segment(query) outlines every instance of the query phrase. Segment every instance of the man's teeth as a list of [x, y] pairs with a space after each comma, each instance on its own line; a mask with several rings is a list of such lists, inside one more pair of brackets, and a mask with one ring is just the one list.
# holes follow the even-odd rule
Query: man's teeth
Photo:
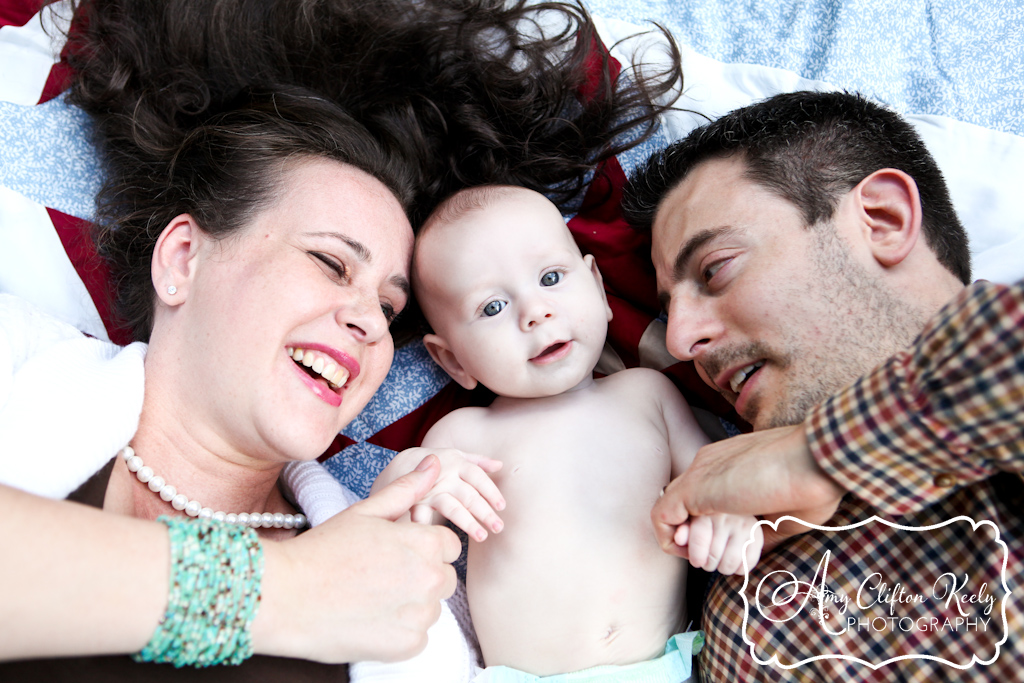
[[739, 393], [740, 388], [746, 379], [757, 369], [764, 365], [763, 360], [744, 367], [735, 373], [730, 380], [730, 387], [734, 393]]
[[350, 374], [346, 368], [340, 367], [330, 359], [316, 352], [299, 348], [286, 347], [287, 351], [295, 362], [299, 363], [325, 378], [333, 390], [343, 386], [349, 378]]

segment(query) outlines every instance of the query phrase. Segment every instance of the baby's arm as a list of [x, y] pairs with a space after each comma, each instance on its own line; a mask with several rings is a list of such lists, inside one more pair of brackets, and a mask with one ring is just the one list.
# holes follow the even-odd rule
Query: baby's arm
[[[763, 533], [754, 516], [744, 515], [718, 514], [709, 516], [692, 518], [689, 522], [676, 528], [673, 538], [680, 555], [687, 558], [693, 566], [709, 571], [717, 571], [723, 574], [739, 574], [744, 572], [744, 556], [748, 570], [755, 565], [760, 556], [763, 544]], [[686, 402], [670, 380], [661, 375], [658, 393], [666, 425], [672, 458], [672, 478], [677, 477], [689, 467], [699, 449], [710, 441], [700, 428]]]
[[446, 518], [479, 542], [487, 538], [487, 529], [498, 533], [504, 525], [496, 512], [504, 509], [505, 501], [488, 474], [499, 471], [502, 462], [451, 447], [459, 442], [456, 437], [460, 425], [468, 418], [463, 409], [450, 414], [434, 425], [423, 440], [422, 447], [408, 449], [399, 453], [381, 473], [373, 485], [370, 493], [413, 470], [431, 453], [441, 462], [441, 473], [432, 489], [411, 510], [411, 521], [425, 524], [438, 523], [441, 517]]

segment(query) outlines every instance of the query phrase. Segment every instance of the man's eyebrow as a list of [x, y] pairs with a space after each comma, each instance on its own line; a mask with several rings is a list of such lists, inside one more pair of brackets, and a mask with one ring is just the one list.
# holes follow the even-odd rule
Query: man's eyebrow
[[[684, 279], [690, 263], [696, 251], [704, 245], [730, 231], [731, 227], [726, 225], [702, 230], [685, 242], [677, 252], [672, 269], [672, 283], [677, 283]], [[669, 292], [659, 291], [658, 298], [663, 310], [667, 311], [670, 300]]]
[[730, 231], [730, 226], [719, 226], [702, 230], [685, 242], [678, 251], [674, 260], [672, 277], [674, 283], [682, 280], [696, 251], [704, 245]]
[[372, 253], [364, 244], [340, 232], [324, 231], [319, 232], [310, 232], [305, 234], [314, 237], [325, 237], [339, 240], [349, 246], [353, 251], [357, 259], [362, 262], [369, 263], [372, 259]]

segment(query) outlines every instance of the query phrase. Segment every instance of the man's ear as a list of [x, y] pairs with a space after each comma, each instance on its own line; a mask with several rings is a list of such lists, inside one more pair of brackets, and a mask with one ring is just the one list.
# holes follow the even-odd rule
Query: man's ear
[[202, 231], [190, 214], [181, 214], [170, 221], [164, 229], [155, 244], [151, 267], [151, 276], [158, 298], [164, 303], [170, 306], [178, 306], [187, 299], [189, 287], [195, 274], [195, 258], [202, 238]]
[[588, 266], [595, 280], [603, 301], [607, 314], [607, 320], [611, 321], [613, 317], [612, 311], [608, 303], [606, 292], [603, 285], [603, 278], [593, 255], [588, 254], [583, 256], [584, 263]]
[[900, 170], [888, 168], [876, 171], [862, 180], [853, 190], [855, 198], [858, 202], [868, 247], [877, 261], [886, 268], [900, 264], [911, 252], [921, 236], [922, 222], [922, 208], [917, 184], [911, 176]]
[[423, 337], [423, 342], [428, 352], [434, 361], [452, 377], [459, 385], [468, 390], [472, 390], [477, 386], [478, 382], [474, 377], [470, 376], [456, 357], [445, 340], [435, 334], [428, 334]]

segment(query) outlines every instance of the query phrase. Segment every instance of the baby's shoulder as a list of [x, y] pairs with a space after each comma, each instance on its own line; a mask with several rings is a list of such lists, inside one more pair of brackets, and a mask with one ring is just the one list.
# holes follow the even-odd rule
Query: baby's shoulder
[[483, 407], [463, 407], [448, 413], [436, 422], [429, 430], [422, 444], [437, 447], [443, 447], [466, 448], [466, 442], [471, 440], [487, 417], [488, 409]]
[[660, 372], [649, 368], [636, 367], [624, 369], [606, 377], [602, 381], [610, 389], [616, 391], [623, 391], [651, 393], [652, 397], [658, 397], [666, 393], [679, 393], [670, 379]]

